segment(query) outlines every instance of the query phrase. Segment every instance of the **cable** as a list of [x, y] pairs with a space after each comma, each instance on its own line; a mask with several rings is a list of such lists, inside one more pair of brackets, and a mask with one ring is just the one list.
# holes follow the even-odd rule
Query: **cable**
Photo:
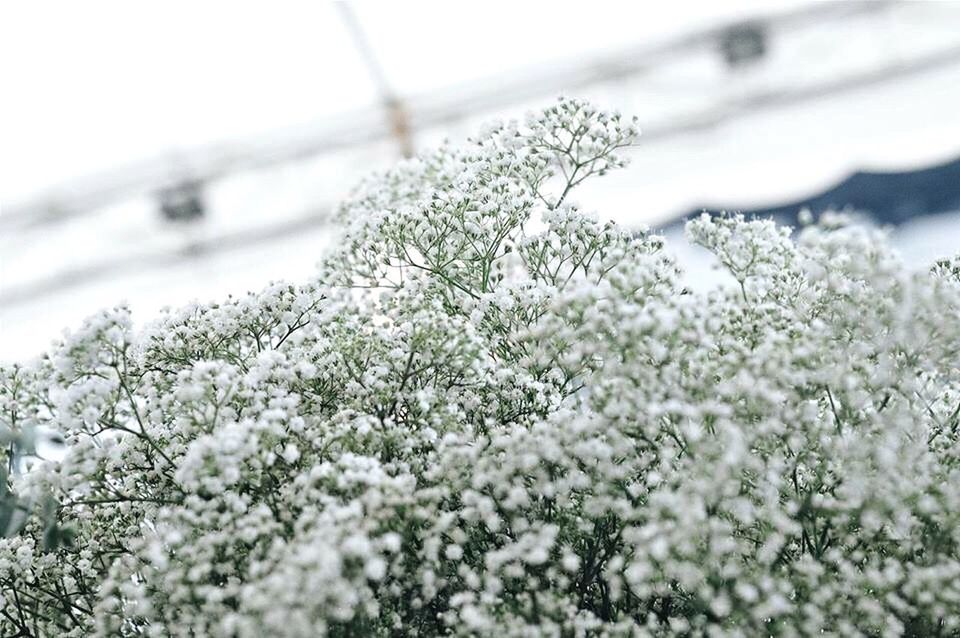
[[[644, 142], [661, 141], [673, 137], [697, 132], [720, 125], [731, 120], [764, 111], [788, 107], [881, 84], [937, 69], [943, 66], [960, 63], [960, 45], [910, 62], [900, 62], [881, 68], [799, 89], [774, 93], [757, 92], [729, 102], [722, 109], [709, 109], [681, 120], [644, 128], [643, 138]], [[330, 223], [329, 209], [325, 208], [320, 212], [315, 212], [269, 227], [263, 227], [188, 244], [178, 251], [158, 253], [140, 257], [109, 260], [50, 276], [34, 283], [0, 292], [0, 306], [10, 306], [25, 303], [76, 285], [86, 284], [118, 272], [138, 271], [179, 262], [186, 256], [212, 253], [268, 242]], [[429, 121], [433, 124], [442, 123], [443, 112], [437, 112]]]
[[372, 77], [374, 83], [380, 95], [387, 113], [390, 130], [399, 145], [401, 153], [404, 157], [412, 157], [414, 151], [408, 113], [398, 95], [392, 88], [387, 79], [385, 71], [379, 62], [350, 4], [344, 1], [334, 3], [351, 35], [355, 45]]
[[112, 276], [119, 272], [126, 274], [147, 271], [161, 267], [183, 264], [186, 259], [194, 259], [289, 237], [330, 222], [330, 209], [322, 208], [266, 228], [262, 227], [232, 233], [209, 239], [189, 241], [175, 251], [160, 251], [150, 254], [104, 260], [56, 274], [27, 285], [5, 290], [0, 294], [0, 306], [7, 307], [21, 304], [74, 287]]
[[[388, 121], [383, 121], [381, 107], [364, 109], [326, 121], [314, 128], [199, 149], [187, 156], [192, 178], [207, 183], [237, 172], [255, 170], [385, 139], [409, 137], [412, 131], [461, 119], [471, 114], [491, 110], [567, 90], [622, 80], [664, 65], [664, 60], [714, 45], [731, 25], [727, 24], [703, 30], [654, 46], [633, 47], [612, 55], [493, 79], [479, 88], [464, 87], [412, 97], [400, 105], [348, 5], [337, 4], [347, 24], [355, 32], [354, 39], [382, 96], [394, 101]], [[115, 201], [152, 194], [174, 184], [168, 159], [154, 158], [52, 189], [38, 199], [19, 206], [9, 206], [0, 219], [0, 227], [35, 226], [58, 222], [90, 213]], [[787, 30], [876, 12], [894, 4], [889, 0], [855, 2], [820, 3], [765, 18], [764, 23], [772, 30]]]

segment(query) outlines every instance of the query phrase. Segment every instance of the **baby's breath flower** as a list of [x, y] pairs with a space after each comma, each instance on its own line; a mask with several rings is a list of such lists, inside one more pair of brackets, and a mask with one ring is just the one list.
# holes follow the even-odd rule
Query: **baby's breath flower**
[[[662, 237], [604, 222], [571, 201], [577, 184], [625, 164], [623, 150], [639, 135], [634, 123], [579, 100], [563, 99], [522, 121], [492, 125], [462, 149], [444, 147], [367, 179], [340, 208], [345, 233], [316, 280], [300, 286], [277, 283], [241, 298], [169, 311], [141, 332], [134, 331], [125, 307], [99, 313], [37, 363], [0, 368], [0, 446], [6, 453], [0, 496], [0, 631], [18, 636], [321, 636], [325, 635], [684, 636], [958, 635], [960, 610], [960, 259], [938, 261], [929, 273], [909, 273], [888, 247], [885, 236], [832, 214], [807, 220], [797, 236], [769, 221], [706, 215], [688, 222], [688, 237], [712, 251], [734, 284], [714, 290], [687, 290]], [[60, 464], [39, 458], [41, 434], [61, 432], [68, 452]]]

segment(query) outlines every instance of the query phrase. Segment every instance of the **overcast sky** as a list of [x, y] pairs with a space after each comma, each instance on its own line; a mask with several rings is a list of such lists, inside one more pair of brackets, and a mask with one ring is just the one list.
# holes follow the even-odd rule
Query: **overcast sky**
[[[132, 2], [125, 0], [48, 1], [5, 2], [0, 9], [0, 64], [2, 68], [3, 109], [0, 113], [0, 194], [6, 202], [21, 201], [42, 188], [82, 174], [108, 169], [129, 160], [185, 150], [193, 146], [293, 125], [369, 104], [377, 99], [373, 85], [333, 4], [314, 1], [188, 1]], [[786, 0], [684, 1], [637, 3], [617, 1], [553, 2], [361, 2], [353, 7], [396, 91], [410, 94], [487, 77], [508, 69], [536, 65], [621, 46], [659, 40], [746, 14], [776, 11], [801, 3]]]

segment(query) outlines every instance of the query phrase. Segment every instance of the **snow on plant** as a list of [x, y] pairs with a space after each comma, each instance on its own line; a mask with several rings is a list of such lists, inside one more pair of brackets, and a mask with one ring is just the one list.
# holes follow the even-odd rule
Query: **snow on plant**
[[[347, 231], [316, 280], [300, 287], [280, 283], [239, 299], [171, 311], [147, 329], [136, 333], [124, 307], [97, 314], [36, 363], [2, 368], [0, 436], [7, 451], [0, 546], [0, 626], [6, 636], [229, 636], [502, 635], [916, 636], [960, 635], [960, 260], [939, 262], [930, 273], [912, 274], [895, 258], [882, 235], [832, 218], [792, 236], [771, 222], [706, 216], [688, 223], [689, 238], [711, 250], [737, 283], [729, 289], [689, 292], [659, 237], [601, 222], [567, 202], [577, 183], [625, 164], [620, 151], [637, 137], [635, 124], [576, 100], [562, 100], [525, 121], [492, 127], [462, 149], [444, 148], [368, 179], [341, 208]], [[36, 434], [42, 426], [62, 432], [69, 450], [61, 463], [36, 461]]]

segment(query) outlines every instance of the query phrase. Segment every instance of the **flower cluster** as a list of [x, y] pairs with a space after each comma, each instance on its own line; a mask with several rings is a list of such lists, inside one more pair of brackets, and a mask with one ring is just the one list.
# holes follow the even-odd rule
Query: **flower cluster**
[[[735, 284], [711, 290], [688, 290], [661, 237], [604, 223], [567, 202], [581, 181], [625, 164], [620, 151], [639, 135], [632, 121], [566, 98], [528, 119], [492, 127], [461, 150], [444, 148], [367, 179], [341, 208], [345, 234], [315, 280], [301, 286], [275, 284], [256, 294], [171, 311], [140, 332], [122, 307], [95, 316], [38, 362], [0, 369], [0, 435], [8, 458], [0, 485], [0, 628], [4, 635], [290, 637], [383, 635], [622, 636], [960, 636], [960, 260], [941, 260], [928, 273], [909, 272], [880, 234], [832, 216], [793, 235], [769, 221], [704, 216], [687, 224], [689, 238], [713, 252]], [[61, 432], [67, 451], [62, 461], [44, 461], [35, 441], [40, 430]]]

